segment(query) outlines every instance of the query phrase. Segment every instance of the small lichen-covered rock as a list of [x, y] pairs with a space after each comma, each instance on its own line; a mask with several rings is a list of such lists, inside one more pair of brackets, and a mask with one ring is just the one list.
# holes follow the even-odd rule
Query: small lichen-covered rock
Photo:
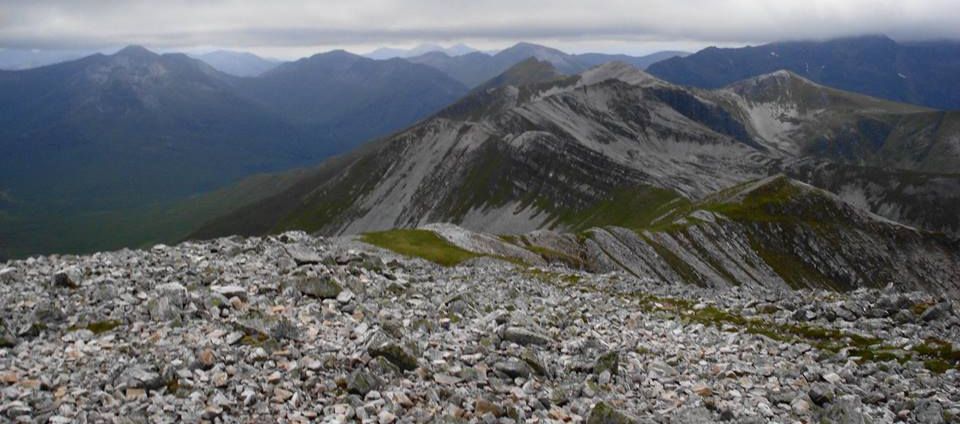
[[611, 375], [617, 375], [619, 371], [619, 351], [612, 351], [604, 354], [597, 358], [593, 371], [598, 375], [605, 371], [609, 371]]
[[[863, 424], [867, 422], [866, 418], [862, 412], [862, 405], [860, 399], [855, 396], [844, 396], [828, 406], [823, 413], [820, 421], [825, 424]], [[918, 421], [921, 422], [930, 422], [928, 421]]]
[[405, 347], [383, 334], [374, 335], [366, 348], [371, 357], [383, 357], [404, 371], [411, 371], [417, 369], [417, 358]]
[[530, 367], [524, 362], [511, 359], [512, 360], [498, 362], [494, 364], [494, 369], [506, 375], [511, 378], [528, 378], [531, 373]]
[[302, 294], [319, 299], [335, 299], [343, 289], [339, 282], [332, 276], [327, 275], [316, 277], [305, 277], [297, 281], [297, 287]]
[[68, 268], [56, 272], [53, 276], [51, 282], [54, 287], [77, 288], [80, 286], [81, 280], [80, 282], [81, 277], [79, 269], [73, 268]]
[[615, 409], [606, 403], [601, 401], [596, 404], [591, 411], [586, 424], [628, 424], [637, 423], [636, 419], [622, 412]]
[[520, 327], [516, 327], [510, 326], [503, 329], [501, 333], [501, 338], [504, 340], [516, 343], [520, 345], [548, 345], [552, 340], [546, 335]]
[[286, 251], [295, 262], [299, 266], [313, 264], [317, 264], [321, 262], [322, 258], [315, 250], [303, 245], [290, 245], [285, 247]]
[[358, 369], [353, 372], [349, 377], [347, 387], [347, 391], [350, 393], [364, 396], [371, 391], [379, 389], [382, 386], [383, 382], [379, 377], [367, 371]]
[[0, 348], [9, 348], [14, 347], [17, 343], [16, 339], [12, 333], [7, 327], [3, 319], [0, 319]]
[[130, 388], [139, 388], [149, 390], [155, 390], [164, 387], [165, 383], [161, 375], [152, 368], [140, 365], [134, 365], [127, 368], [118, 378], [118, 386], [124, 386]]

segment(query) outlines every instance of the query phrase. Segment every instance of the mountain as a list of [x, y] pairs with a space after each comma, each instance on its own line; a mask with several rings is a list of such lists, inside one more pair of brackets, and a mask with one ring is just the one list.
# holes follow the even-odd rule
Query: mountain
[[442, 73], [431, 68], [398, 59], [379, 61], [352, 54], [341, 50], [324, 53], [280, 65], [257, 78], [238, 79], [233, 83], [240, 94], [281, 114], [289, 122], [304, 129], [315, 142], [334, 147], [338, 151], [344, 151], [364, 141], [393, 132], [431, 114], [459, 98], [468, 91], [466, 87]]
[[[960, 228], [958, 217], [920, 211], [941, 199], [955, 204], [960, 175], [940, 172], [959, 167], [956, 131], [942, 125], [948, 114], [824, 87], [789, 72], [775, 72], [710, 92], [670, 84], [628, 65], [612, 62], [571, 77], [545, 71], [546, 62], [528, 60], [432, 117], [408, 129], [309, 171], [287, 188], [217, 218], [195, 231], [191, 237], [206, 238], [227, 234], [262, 234], [298, 228], [323, 234], [352, 234], [449, 222], [474, 231], [514, 234], [543, 230], [578, 233], [611, 225], [637, 232], [669, 230], [677, 220], [705, 219], [696, 210], [731, 212], [723, 190], [780, 173], [813, 182], [837, 183], [826, 172], [833, 166], [881, 173], [870, 195], [857, 196], [856, 180], [842, 195], [823, 205], [824, 222], [876, 230], [865, 239], [856, 231], [846, 234], [858, 247], [897, 239], [901, 225], [872, 215], [851, 214], [850, 198], [859, 206], [933, 230]], [[776, 218], [743, 210], [737, 238], [759, 242], [783, 229], [756, 226], [773, 219], [791, 220], [790, 213], [806, 213], [791, 206], [771, 212]], [[809, 278], [783, 275], [791, 266], [767, 263], [786, 284], [859, 286], [863, 281], [840, 278], [840, 267]], [[833, 248], [839, 241], [807, 237], [813, 220], [806, 216], [804, 227], [780, 242]], [[919, 252], [936, 252], [939, 246], [952, 246], [946, 237], [909, 229]], [[940, 178], [944, 182], [918, 197], [903, 183]], [[775, 249], [779, 241], [773, 239], [745, 257], [774, 249], [766, 259], [796, 254]], [[784, 259], [809, 266], [825, 259], [812, 250], [801, 256]], [[872, 254], [878, 262], [910, 253], [854, 251], [847, 257]], [[929, 275], [942, 279], [952, 275], [949, 266]], [[927, 202], [912, 203], [919, 197], [927, 197]], [[794, 193], [792, 181], [784, 192]], [[909, 148], [908, 156], [894, 153]], [[643, 249], [639, 243], [626, 249]], [[891, 279], [897, 274], [885, 267]]]
[[673, 83], [706, 88], [718, 88], [743, 79], [780, 70], [787, 70], [824, 85], [886, 99], [942, 109], [960, 109], [960, 41], [900, 43], [883, 36], [869, 36], [821, 41], [782, 42], [743, 48], [708, 48], [687, 57], [676, 57], [651, 65], [647, 70], [652, 74]]
[[684, 58], [692, 53], [680, 51], [661, 51], [639, 57], [620, 54], [611, 54], [589, 53], [579, 54], [575, 55], [580, 61], [591, 66], [595, 66], [611, 62], [623, 62], [644, 70], [653, 64], [661, 61], [676, 57]]
[[302, 166], [349, 149], [366, 140], [391, 133], [435, 112], [465, 94], [467, 89], [436, 70], [399, 60], [375, 61], [337, 51], [282, 65], [258, 78], [234, 78], [184, 54], [157, 54], [133, 45], [112, 55], [97, 54], [78, 60], [29, 70], [0, 72], [0, 160], [0, 192], [5, 200], [0, 206], [0, 249], [8, 256], [55, 251], [98, 250], [139, 243], [136, 225], [124, 227], [132, 232], [119, 235], [105, 229], [109, 223], [132, 221], [134, 217], [151, 215], [143, 209], [161, 209], [197, 194], [212, 191], [246, 176]]
[[682, 56], [686, 54], [682, 52], [662, 52], [640, 57], [592, 53], [573, 55], [549, 47], [528, 43], [519, 43], [511, 47], [493, 54], [477, 52], [456, 56], [437, 51], [426, 53], [422, 55], [406, 57], [406, 60], [435, 68], [470, 87], [475, 87], [501, 74], [513, 66], [525, 60], [532, 58], [551, 63], [559, 72], [569, 75], [577, 74], [591, 67], [612, 62], [621, 62], [644, 68], [650, 64], [669, 57]]
[[[300, 153], [293, 144], [281, 148], [276, 142], [277, 137], [292, 138], [293, 130], [279, 115], [240, 97], [216, 70], [182, 54], [159, 55], [139, 47], [128, 47], [112, 55], [93, 55], [80, 60], [23, 71], [0, 72], [0, 144], [6, 153], [1, 159], [0, 184], [14, 200], [29, 201], [43, 197], [54, 198], [62, 205], [106, 207], [177, 196], [215, 187], [237, 177], [294, 163]], [[221, 164], [215, 168], [208, 166], [214, 159]]]
[[477, 52], [478, 50], [461, 43], [448, 48], [435, 44], [422, 44], [410, 49], [386, 48], [379, 48], [362, 56], [377, 60], [383, 60], [397, 58], [405, 58], [419, 56], [433, 52], [438, 52], [449, 56], [454, 57]]
[[405, 59], [411, 62], [426, 65], [439, 70], [470, 87], [475, 87], [501, 74], [513, 66], [528, 59], [533, 58], [551, 63], [559, 72], [566, 74], [576, 74], [591, 67], [572, 56], [552, 48], [528, 43], [519, 43], [493, 55], [477, 52], [455, 57], [438, 52], [431, 53]]
[[880, 288], [892, 284], [900, 291], [924, 291], [956, 298], [960, 295], [959, 275], [960, 242], [904, 226], [874, 215], [850, 204], [830, 193], [780, 175], [741, 184], [711, 195], [698, 202], [673, 208], [655, 220], [654, 225], [640, 229], [609, 225], [590, 228], [577, 235], [544, 230], [507, 237], [482, 236], [447, 224], [421, 227], [470, 252], [511, 258], [519, 261], [542, 260], [600, 273], [622, 271], [642, 279], [668, 285], [679, 281], [702, 287], [725, 288], [740, 286], [782, 289], [818, 289], [844, 291], [865, 287]]
[[195, 56], [195, 58], [204, 62], [216, 69], [227, 74], [242, 77], [251, 77], [260, 75], [276, 67], [279, 63], [276, 61], [268, 60], [247, 52], [240, 52], [223, 50], [219, 50]]

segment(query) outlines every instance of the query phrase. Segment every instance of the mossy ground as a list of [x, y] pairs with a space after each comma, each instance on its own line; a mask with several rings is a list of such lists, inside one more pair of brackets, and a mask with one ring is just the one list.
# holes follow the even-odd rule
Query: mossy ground
[[465, 250], [450, 243], [431, 231], [414, 229], [396, 229], [387, 231], [367, 233], [361, 236], [361, 240], [367, 243], [390, 250], [403, 255], [422, 258], [444, 266], [454, 266], [467, 260], [483, 256], [479, 254]]
[[97, 335], [110, 331], [124, 324], [119, 320], [106, 320], [104, 321], [93, 322], [83, 326], [75, 326], [68, 328], [68, 331], [76, 331], [82, 329], [86, 329], [92, 332]]

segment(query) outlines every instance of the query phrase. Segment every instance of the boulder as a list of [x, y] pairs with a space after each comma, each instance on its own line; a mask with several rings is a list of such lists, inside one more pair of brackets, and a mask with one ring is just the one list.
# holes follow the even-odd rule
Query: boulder
[[606, 403], [602, 401], [594, 405], [587, 420], [587, 424], [630, 424], [637, 423], [638, 420], [622, 412], [615, 409]]
[[322, 276], [301, 278], [297, 283], [297, 288], [302, 294], [319, 299], [336, 299], [343, 289], [340, 283], [332, 276], [327, 275]]

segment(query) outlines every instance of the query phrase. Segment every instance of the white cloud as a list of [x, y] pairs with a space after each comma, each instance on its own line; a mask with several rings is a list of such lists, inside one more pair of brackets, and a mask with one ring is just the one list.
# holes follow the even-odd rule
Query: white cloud
[[78, 0], [4, 0], [0, 5], [0, 47], [87, 48], [137, 43], [160, 49], [200, 46], [224, 46], [282, 52], [310, 51], [322, 47], [346, 47], [360, 50], [377, 45], [409, 45], [421, 42], [470, 42], [481, 47], [498, 47], [523, 39], [575, 49], [610, 50], [613, 45], [628, 51], [635, 44], [669, 47], [698, 46], [708, 43], [731, 44], [759, 43], [787, 39], [804, 39], [882, 33], [900, 39], [960, 38], [960, 20], [956, 0], [676, 0], [668, 2], [644, 0], [564, 0], [542, 1], [518, 0], [391, 0], [309, 1], [178, 0], [156, 1]]

